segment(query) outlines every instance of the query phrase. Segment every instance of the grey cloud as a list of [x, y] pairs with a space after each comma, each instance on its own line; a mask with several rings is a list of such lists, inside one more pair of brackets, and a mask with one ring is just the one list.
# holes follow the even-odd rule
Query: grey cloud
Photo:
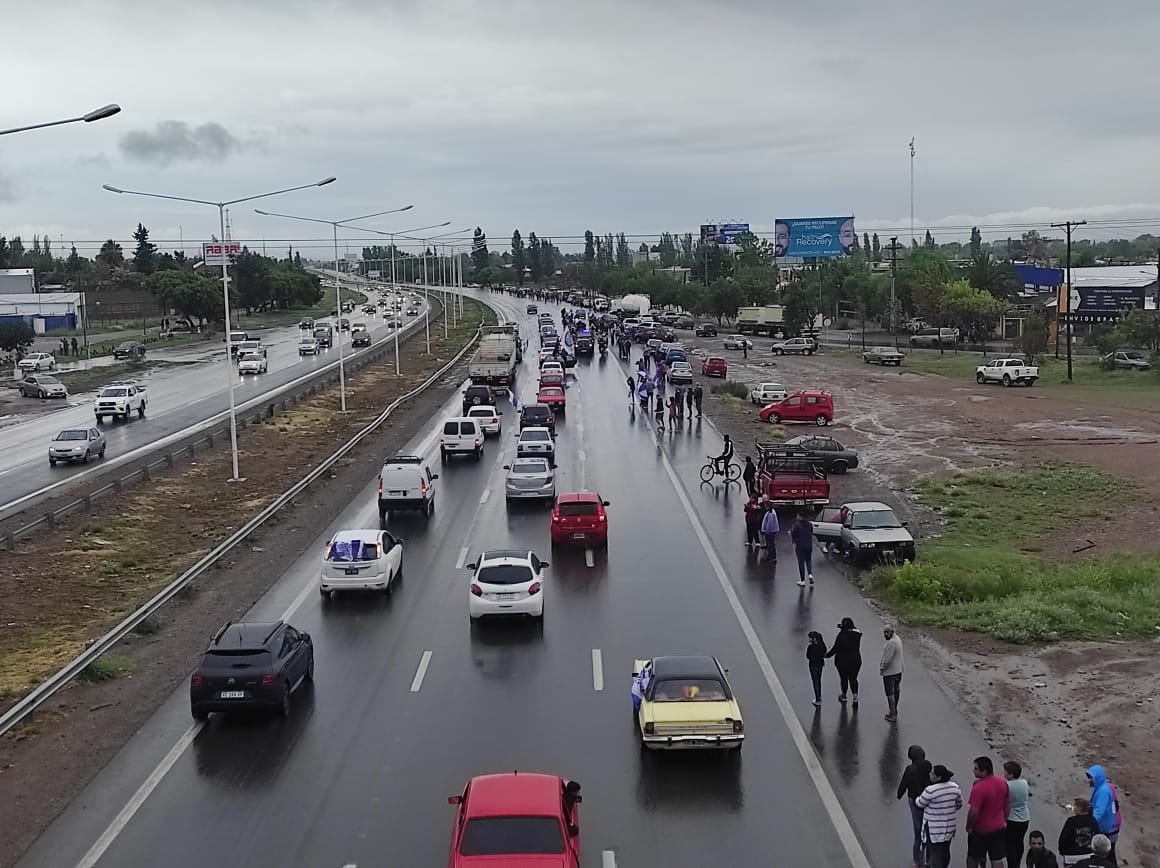
[[12, 202], [16, 200], [16, 188], [15, 183], [11, 177], [0, 169], [0, 202]]
[[220, 160], [243, 149], [244, 143], [220, 124], [211, 121], [194, 128], [183, 122], [170, 120], [158, 123], [154, 130], [134, 130], [125, 135], [120, 142], [121, 152], [129, 159], [163, 166], [182, 161], [209, 161]]

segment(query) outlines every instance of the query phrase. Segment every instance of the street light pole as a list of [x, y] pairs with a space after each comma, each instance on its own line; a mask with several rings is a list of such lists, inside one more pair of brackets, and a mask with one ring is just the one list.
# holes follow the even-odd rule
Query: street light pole
[[889, 318], [890, 326], [894, 339], [894, 343], [896, 351], [898, 350], [898, 340], [896, 316], [896, 297], [895, 293], [897, 262], [897, 254], [899, 247], [897, 236], [891, 237], [891, 243], [888, 248], [891, 252], [890, 316]]
[[[1073, 229], [1086, 224], [1085, 220], [1049, 224], [1054, 228], [1064, 228], [1066, 233], [1066, 267], [1067, 323], [1067, 374], [1068, 382], [1072, 383], [1073, 371], [1072, 344], [1073, 313], [1071, 302], [1072, 279], [1071, 275], [1072, 247], [1072, 235]], [[1057, 303], [1057, 339], [1059, 330], [1059, 307]]]
[[89, 123], [107, 118], [119, 113], [122, 109], [116, 104], [108, 104], [83, 115], [76, 117], [15, 128], [0, 130], [0, 135], [5, 135], [40, 129], [61, 125], [80, 122]]
[[103, 189], [114, 193], [185, 202], [216, 207], [219, 212], [219, 226], [223, 245], [222, 256], [222, 275], [225, 336], [225, 368], [227, 375], [229, 402], [232, 475], [231, 481], [241, 481], [237, 443], [237, 428], [235, 395], [236, 377], [233, 367], [228, 278], [228, 259], [225, 249], [225, 207], [232, 205], [280, 195], [291, 192], [328, 185], [336, 180], [334, 175], [314, 183], [226, 201], [214, 201], [122, 189], [106, 184]]
[[915, 139], [913, 136], [909, 143], [910, 159], [910, 233], [912, 244], [915, 239], [914, 226], [914, 170], [915, 148]]

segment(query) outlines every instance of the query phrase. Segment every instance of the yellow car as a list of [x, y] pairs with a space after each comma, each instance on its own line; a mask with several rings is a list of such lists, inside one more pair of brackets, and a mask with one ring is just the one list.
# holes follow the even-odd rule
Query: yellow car
[[726, 677], [726, 671], [713, 656], [667, 656], [634, 661], [631, 693], [643, 747], [654, 750], [683, 749], [722, 749], [739, 751], [744, 741], [744, 724], [739, 705]]

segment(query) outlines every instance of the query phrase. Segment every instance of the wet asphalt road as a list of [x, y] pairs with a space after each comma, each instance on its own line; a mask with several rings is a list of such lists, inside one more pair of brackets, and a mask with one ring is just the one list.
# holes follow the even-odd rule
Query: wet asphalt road
[[[587, 566], [583, 550], [550, 552], [545, 508], [504, 508], [502, 466], [514, 454], [514, 413], [507, 408], [503, 433], [478, 462], [454, 460], [442, 468], [434, 518], [392, 518], [393, 529], [405, 539], [405, 581], [390, 601], [338, 600], [324, 607], [316, 592], [318, 555], [307, 554], [256, 607], [251, 617], [277, 617], [295, 606], [289, 620], [315, 637], [317, 669], [314, 691], [300, 694], [290, 720], [211, 720], [181, 753], [170, 750], [190, 727], [186, 690], [181, 688], [31, 849], [20, 868], [187, 866], [424, 866], [445, 864], [452, 813], [445, 800], [472, 775], [515, 768], [559, 773], [581, 781], [584, 865], [602, 865], [602, 851], [613, 851], [616, 866], [771, 865], [851, 866], [812, 775], [825, 775], [871, 866], [909, 865], [909, 812], [894, 796], [908, 744], [918, 742], [969, 786], [970, 759], [986, 748], [910, 654], [899, 723], [888, 725], [877, 670], [881, 624], [850, 583], [818, 556], [816, 591], [799, 590], [788, 546], [776, 568], [756, 562], [742, 545], [741, 492], [700, 485], [696, 471], [721, 440], [705, 422], [654, 441], [651, 423], [628, 411], [623, 369], [611, 356], [576, 368], [558, 438], [559, 489], [596, 489], [610, 502], [610, 546]], [[664, 653], [714, 653], [728, 669], [746, 719], [748, 738], [739, 766], [709, 756], [663, 755], [642, 763], [628, 695], [632, 659]], [[458, 567], [484, 549], [527, 546], [550, 561], [544, 631], [516, 624], [470, 629], [466, 611], [468, 572]], [[865, 632], [862, 706], [856, 713], [836, 703], [836, 674], [827, 669], [824, 707], [814, 712], [804, 657], [805, 635], [814, 628], [831, 638], [838, 619], [850, 614]], [[784, 717], [714, 570], [718, 561], [791, 703]], [[375, 525], [374, 479], [318, 539], [317, 553], [337, 528]], [[117, 816], [169, 751], [172, 765], [131, 816]], [[526, 361], [516, 380], [521, 401], [534, 393], [534, 368]], [[407, 448], [437, 455], [434, 420], [425, 438]], [[523, 300], [489, 296], [523, 322]], [[601, 650], [603, 690], [595, 689], [593, 649]], [[100, 860], [81, 861], [104, 833]], [[807, 770], [794, 735], [817, 762]], [[416, 676], [425, 652], [431, 655], [423, 679]], [[454, 414], [454, 397], [440, 416]]]
[[[158, 359], [189, 363], [178, 367], [151, 371], [137, 380], [147, 387], [149, 402], [145, 418], [123, 421], [107, 419], [99, 425], [107, 437], [106, 461], [187, 429], [228, 410], [229, 402], [222, 359], [224, 343], [156, 353]], [[48, 442], [63, 428], [94, 426], [93, 403], [95, 392], [72, 394], [55, 412], [39, 413], [0, 428], [0, 509], [57, 482], [102, 465], [99, 459], [88, 465], [79, 464], [50, 466], [47, 461]], [[268, 373], [261, 375], [239, 376], [234, 365], [236, 405], [242, 404], [338, 360], [338, 345], [315, 356], [298, 356], [299, 329], [295, 326], [254, 332], [268, 348]], [[385, 316], [350, 315], [352, 322], [366, 322], [375, 345], [390, 337], [394, 331], [384, 327]], [[343, 352], [346, 359], [363, 351], [350, 349], [349, 333], [343, 333]], [[404, 316], [404, 325], [416, 318]]]

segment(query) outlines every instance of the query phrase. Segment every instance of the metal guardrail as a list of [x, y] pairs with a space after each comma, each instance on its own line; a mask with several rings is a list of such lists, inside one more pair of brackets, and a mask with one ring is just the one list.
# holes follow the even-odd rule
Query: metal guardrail
[[[220, 439], [229, 437], [229, 426], [219, 422], [216, 428], [212, 422], [191, 426], [189, 437], [196, 438], [162, 454], [160, 458], [142, 465], [129, 473], [86, 493], [77, 499], [45, 513], [26, 524], [0, 533], [0, 549], [13, 550], [17, 542], [43, 528], [51, 530], [66, 517], [81, 510], [91, 511], [93, 502], [113, 494], [120, 494], [126, 485], [149, 480], [154, 470], [175, 467], [177, 460], [183, 456], [193, 459], [199, 449], [211, 449]], [[276, 389], [256, 401], [262, 404], [254, 412], [237, 414], [238, 431], [242, 431], [247, 426], [275, 416], [279, 408], [283, 411], [325, 387], [338, 382], [339, 376], [336, 368], [330, 368], [312, 377], [308, 376], [309, 384], [292, 391], [293, 386]], [[357, 371], [393, 352], [394, 337], [387, 337], [371, 350], [345, 360], [345, 370]], [[423, 322], [421, 318], [408, 323], [400, 332], [400, 341], [411, 338]]]
[[78, 675], [122, 640], [140, 624], [215, 565], [221, 558], [260, 527], [314, 482], [325, 474], [389, 417], [399, 405], [428, 389], [464, 358], [479, 338], [478, 330], [476, 335], [450, 360], [422, 384], [393, 401], [383, 412], [303, 478], [206, 555], [103, 636], [96, 640], [83, 652], [17, 702], [0, 717], [0, 736], [4, 735]]

